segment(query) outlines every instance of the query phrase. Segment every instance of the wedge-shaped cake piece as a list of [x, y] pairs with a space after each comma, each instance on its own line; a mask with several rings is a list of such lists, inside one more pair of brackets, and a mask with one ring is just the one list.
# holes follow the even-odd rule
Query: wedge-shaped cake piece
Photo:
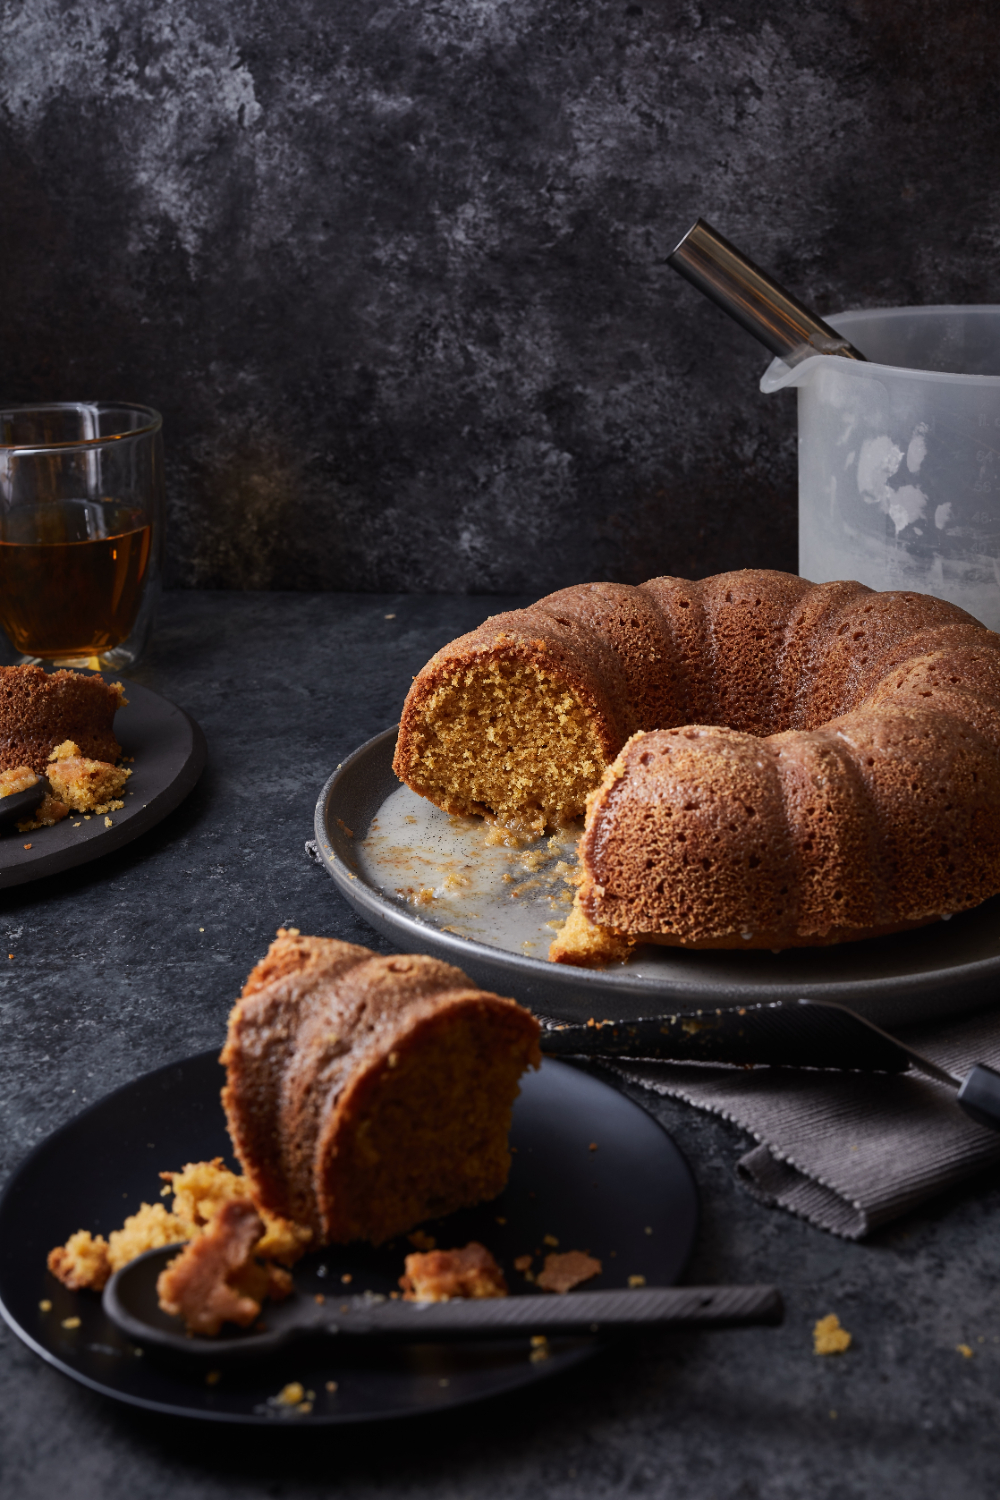
[[281, 929], [267, 956], [253, 971], [232, 1014], [222, 1061], [228, 1070], [223, 1099], [233, 1144], [260, 1207], [312, 1229], [318, 1242], [384, 1241], [428, 1219], [495, 1196], [504, 1188], [510, 1164], [507, 1135], [519, 1078], [527, 1067], [540, 1065], [537, 1021], [515, 1001], [477, 990], [460, 970], [425, 956], [378, 956], [366, 948]]

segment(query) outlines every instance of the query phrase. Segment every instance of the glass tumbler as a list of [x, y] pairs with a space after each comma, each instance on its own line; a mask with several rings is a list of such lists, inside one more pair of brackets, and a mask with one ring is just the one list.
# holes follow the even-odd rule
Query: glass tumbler
[[162, 418], [153, 409], [129, 403], [78, 402], [0, 408], [0, 622], [22, 663], [118, 670], [135, 665], [149, 640], [159, 590], [163, 515]]

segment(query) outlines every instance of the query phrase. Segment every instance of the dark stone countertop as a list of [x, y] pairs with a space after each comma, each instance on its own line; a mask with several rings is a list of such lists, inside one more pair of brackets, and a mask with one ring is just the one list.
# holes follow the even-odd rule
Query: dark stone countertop
[[[693, 1166], [702, 1194], [702, 1226], [688, 1274], [691, 1281], [766, 1280], [781, 1284], [789, 1312], [783, 1329], [650, 1337], [549, 1383], [491, 1403], [420, 1421], [321, 1432], [221, 1429], [140, 1414], [102, 1399], [52, 1371], [0, 1327], [0, 1493], [20, 1499], [211, 1500], [224, 1496], [513, 1500], [668, 1496], [683, 1500], [800, 1500], [804, 1496], [994, 1497], [1000, 1456], [1000, 1303], [997, 1268], [1000, 1190], [995, 1174], [956, 1191], [860, 1245], [845, 1243], [758, 1204], [735, 1184], [734, 1161], [746, 1142], [721, 1122], [636, 1090], [636, 1096], [673, 1134]], [[53, 880], [2, 894], [0, 921], [8, 961], [0, 978], [0, 1147], [5, 1175], [45, 1135], [92, 1101], [147, 1069], [222, 1042], [227, 1011], [247, 972], [281, 923], [386, 948], [343, 904], [327, 876], [303, 853], [318, 789], [343, 754], [393, 721], [411, 676], [435, 648], [509, 601], [456, 597], [186, 593], [167, 597], [153, 651], [137, 677], [187, 708], [205, 728], [211, 760], [199, 787], [170, 819], [126, 849]], [[846, 1356], [820, 1359], [811, 1352], [811, 1324], [832, 1309], [856, 1338]]]

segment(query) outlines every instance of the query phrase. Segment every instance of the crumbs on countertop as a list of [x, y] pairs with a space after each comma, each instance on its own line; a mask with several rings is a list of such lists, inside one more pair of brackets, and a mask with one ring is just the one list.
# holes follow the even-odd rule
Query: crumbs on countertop
[[829, 1355], [845, 1352], [852, 1344], [852, 1335], [842, 1327], [837, 1314], [831, 1313], [815, 1322], [813, 1331], [814, 1353], [818, 1355]]

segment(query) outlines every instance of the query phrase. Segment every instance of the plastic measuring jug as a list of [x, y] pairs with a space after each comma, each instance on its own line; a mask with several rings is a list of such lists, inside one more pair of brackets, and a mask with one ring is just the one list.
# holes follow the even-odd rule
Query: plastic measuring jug
[[814, 354], [791, 366], [775, 358], [760, 382], [765, 394], [795, 386], [798, 393], [799, 506], [799, 573], [815, 582], [854, 578], [875, 589], [908, 589], [933, 594], [959, 605], [994, 630], [1000, 629], [1000, 306], [929, 306], [851, 311], [829, 317], [826, 321], [866, 355], [866, 363]]

